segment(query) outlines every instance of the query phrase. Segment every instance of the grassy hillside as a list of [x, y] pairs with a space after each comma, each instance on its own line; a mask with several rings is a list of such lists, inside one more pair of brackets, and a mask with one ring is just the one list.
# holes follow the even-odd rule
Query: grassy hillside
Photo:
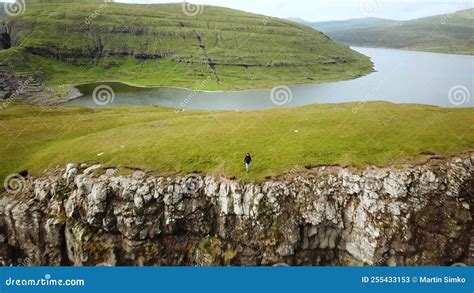
[[469, 9], [450, 14], [424, 18], [387, 25], [361, 29], [351, 29], [328, 32], [328, 35], [335, 40], [348, 44], [362, 46], [395, 48], [445, 53], [474, 55], [474, 9]]
[[[247, 180], [259, 179], [291, 170], [303, 170], [305, 166], [320, 164], [347, 164], [360, 167], [369, 164], [385, 165], [424, 159], [423, 153], [451, 155], [474, 149], [474, 108], [450, 109], [418, 105], [400, 105], [378, 102], [359, 104], [316, 105], [297, 108], [242, 112], [213, 112], [201, 111], [181, 112], [155, 107], [129, 107], [94, 110], [81, 108], [45, 108], [17, 105], [12, 105], [0, 112], [0, 177], [27, 169], [37, 175], [45, 169], [72, 162], [98, 162], [108, 165], [140, 167], [162, 174], [175, 173], [205, 172], [233, 176]], [[252, 152], [254, 159], [253, 171], [248, 176], [243, 170], [243, 157], [246, 152]]]
[[[14, 71], [25, 73], [32, 72], [43, 77], [51, 86], [101, 80], [121, 80], [143, 85], [166, 85], [205, 89], [236, 89], [262, 87], [270, 87], [281, 84], [319, 82], [352, 78], [371, 72], [372, 65], [369, 59], [329, 39], [324, 35], [307, 27], [288, 21], [219, 7], [205, 6], [197, 8], [199, 13], [189, 16], [192, 12], [181, 4], [163, 4], [141, 5], [111, 3], [103, 4], [86, 1], [63, 3], [68, 1], [29, 1], [23, 15], [10, 19], [13, 25], [12, 40], [15, 48], [0, 52], [0, 61]], [[211, 82], [202, 83], [208, 76], [212, 77]]]
[[351, 19], [339, 21], [312, 22], [304, 22], [296, 21], [303, 24], [304, 24], [324, 33], [329, 34], [333, 32], [338, 32], [347, 30], [358, 29], [364, 29], [377, 27], [385, 25], [398, 23], [399, 21], [394, 20], [377, 18], [373, 17], [369, 18]]

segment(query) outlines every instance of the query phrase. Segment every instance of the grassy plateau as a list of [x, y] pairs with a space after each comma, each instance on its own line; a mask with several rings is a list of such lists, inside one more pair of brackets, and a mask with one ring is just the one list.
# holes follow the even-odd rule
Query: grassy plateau
[[[0, 113], [0, 177], [27, 169], [34, 174], [40, 174], [45, 169], [72, 162], [99, 162], [107, 165], [143, 168], [162, 174], [199, 172], [237, 177], [246, 180], [256, 180], [290, 171], [299, 171], [316, 164], [338, 164], [359, 167], [369, 164], [382, 166], [424, 160], [427, 153], [451, 155], [474, 150], [474, 108], [450, 109], [419, 105], [400, 105], [381, 102], [368, 103], [332, 104], [308, 106], [297, 108], [242, 112], [211, 112], [207, 111], [177, 112], [170, 109], [154, 107], [127, 107], [96, 110], [70, 107], [38, 107], [12, 104]], [[244, 173], [243, 158], [246, 152], [251, 152], [254, 158], [253, 171], [248, 175]]]

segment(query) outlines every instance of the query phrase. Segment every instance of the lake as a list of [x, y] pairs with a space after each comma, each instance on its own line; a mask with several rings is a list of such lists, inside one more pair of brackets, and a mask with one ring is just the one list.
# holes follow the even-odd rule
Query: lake
[[[353, 49], [371, 58], [375, 65], [376, 72], [360, 78], [352, 80], [319, 84], [283, 85], [274, 89], [260, 89], [239, 91], [213, 92], [197, 91], [166, 87], [135, 87], [115, 82], [86, 84], [77, 86], [83, 96], [64, 104], [89, 107], [104, 107], [130, 105], [157, 105], [185, 110], [249, 110], [284, 107], [293, 107], [311, 104], [326, 103], [361, 102], [378, 100], [399, 103], [409, 103], [426, 104], [447, 107], [474, 107], [474, 100], [471, 96], [474, 92], [474, 56], [453, 55], [377, 48], [365, 48], [353, 47]], [[96, 88], [96, 95], [92, 94]]]

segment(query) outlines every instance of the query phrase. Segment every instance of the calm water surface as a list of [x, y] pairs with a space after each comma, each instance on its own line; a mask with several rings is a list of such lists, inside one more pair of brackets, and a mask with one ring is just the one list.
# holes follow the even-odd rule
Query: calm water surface
[[[453, 55], [388, 49], [354, 47], [353, 49], [371, 58], [375, 65], [376, 72], [354, 80], [319, 84], [310, 84], [289, 86], [290, 92], [279, 90], [273, 92], [269, 89], [222, 92], [197, 92], [190, 90], [163, 87], [151, 88], [140, 88], [113, 82], [109, 83], [95, 83], [77, 86], [84, 95], [80, 98], [67, 102], [66, 105], [75, 105], [89, 107], [103, 107], [130, 105], [156, 105], [189, 110], [248, 110], [283, 107], [292, 107], [310, 104], [351, 102], [380, 100], [398, 103], [410, 103], [427, 104], [445, 107], [474, 107], [474, 56]], [[102, 91], [102, 100], [93, 100], [93, 90], [101, 85], [109, 85], [114, 91], [113, 101], [107, 93]]]

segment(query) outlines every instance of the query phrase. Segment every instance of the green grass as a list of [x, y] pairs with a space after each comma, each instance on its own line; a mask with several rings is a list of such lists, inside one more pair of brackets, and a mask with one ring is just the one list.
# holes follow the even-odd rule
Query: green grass
[[[328, 64], [314, 64], [304, 67], [300, 73], [296, 72], [299, 68], [285, 67], [258, 67], [250, 68], [243, 72], [240, 66], [227, 66], [219, 68], [220, 82], [218, 83], [205, 64], [192, 64], [176, 63], [169, 59], [140, 61], [131, 57], [121, 58], [105, 58], [95, 65], [83, 67], [65, 63], [30, 54], [23, 48], [13, 48], [5, 51], [0, 51], [0, 62], [8, 66], [9, 70], [20, 75], [27, 75], [32, 74], [46, 80], [49, 86], [61, 94], [59, 87], [66, 84], [76, 84], [116, 80], [143, 86], [173, 86], [204, 90], [223, 90], [257, 88], [267, 88], [283, 84], [291, 84], [321, 82], [337, 80], [350, 79], [371, 68], [371, 64], [359, 63], [355, 64], [345, 63], [335, 66]], [[318, 80], [312, 79], [308, 76], [303, 76], [307, 70], [322, 73]], [[110, 62], [115, 65], [110, 67]]]
[[353, 45], [373, 47], [382, 47], [434, 52], [456, 54], [474, 55], [474, 9], [469, 9], [454, 13], [429, 17], [369, 28], [355, 29], [350, 29], [328, 32], [329, 36], [337, 41]]
[[[0, 177], [27, 169], [36, 176], [44, 170], [72, 162], [98, 162], [108, 165], [144, 168], [161, 174], [202, 172], [236, 177], [245, 180], [260, 180], [266, 177], [321, 164], [339, 164], [360, 167], [370, 164], [384, 166], [406, 162], [418, 162], [426, 157], [422, 153], [451, 155], [474, 150], [474, 108], [450, 109], [419, 105], [400, 105], [381, 102], [360, 104], [335, 104], [307, 106], [298, 108], [242, 112], [210, 112], [206, 111], [176, 112], [170, 109], [154, 107], [128, 107], [94, 110], [90, 109], [58, 107], [54, 108], [38, 107], [15, 104], [0, 112]], [[242, 160], [246, 152], [252, 153], [254, 160], [250, 176], [244, 173]]]
[[[60, 85], [109, 80], [119, 80], [139, 85], [176, 86], [209, 90], [257, 88], [270, 88], [280, 84], [314, 83], [354, 78], [372, 72], [372, 64], [368, 58], [337, 43], [311, 28], [288, 21], [220, 7], [205, 6], [199, 15], [187, 16], [183, 13], [181, 4], [165, 4], [139, 5], [111, 3], [101, 8], [98, 3], [57, 1], [41, 1], [39, 5], [30, 0], [23, 15], [10, 19], [13, 26], [12, 40], [15, 48], [0, 52], [0, 62], [18, 74], [33, 74], [41, 78], [52, 88], [57, 90]], [[87, 25], [85, 20], [92, 15], [97, 15]], [[208, 76], [212, 77], [211, 81], [201, 85]], [[215, 73], [211, 68], [210, 63], [215, 64]], [[201, 48], [198, 34], [205, 49]]]

